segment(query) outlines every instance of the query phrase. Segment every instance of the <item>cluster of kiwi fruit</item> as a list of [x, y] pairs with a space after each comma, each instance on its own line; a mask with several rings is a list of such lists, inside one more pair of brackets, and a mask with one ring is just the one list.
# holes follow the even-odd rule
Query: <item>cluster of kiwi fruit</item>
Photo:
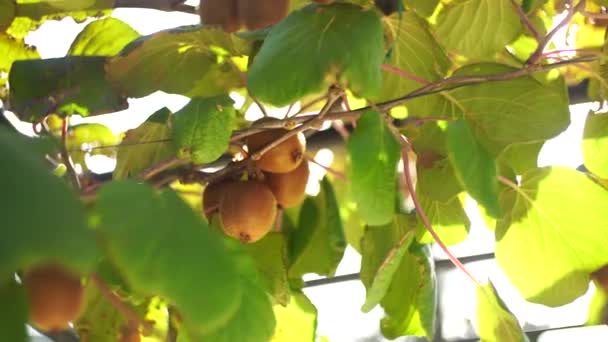
[[[246, 243], [254, 242], [259, 240], [272, 230], [277, 214], [277, 208], [290, 208], [298, 205], [305, 199], [305, 190], [309, 175], [309, 166], [304, 157], [306, 143], [304, 134], [300, 133], [289, 138], [267, 152], [254, 162], [253, 170], [248, 170], [245, 176], [246, 180], [224, 180], [208, 184], [203, 193], [203, 207], [205, 215], [212, 221], [217, 218], [225, 234]], [[255, 153], [280, 137], [288, 131], [284, 129], [272, 129], [257, 133], [246, 138], [245, 143], [250, 154]]]
[[289, 0], [201, 0], [199, 11], [202, 21], [205, 25], [220, 26], [224, 30], [228, 32], [237, 32], [243, 25], [250, 30], [258, 30], [272, 25], [283, 19], [287, 14], [289, 7]]

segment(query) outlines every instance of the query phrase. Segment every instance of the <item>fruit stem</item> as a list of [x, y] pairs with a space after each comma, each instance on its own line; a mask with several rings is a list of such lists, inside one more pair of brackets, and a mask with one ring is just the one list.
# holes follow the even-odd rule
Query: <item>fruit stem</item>
[[401, 142], [403, 146], [401, 154], [402, 154], [403, 170], [406, 185], [415, 207], [416, 212], [422, 221], [425, 227], [434, 239], [437, 244], [444, 252], [456, 268], [460, 270], [478, 286], [481, 286], [480, 282], [476, 279], [456, 257], [450, 252], [448, 248], [443, 242], [437, 233], [433, 228], [428, 218], [424, 212], [419, 202], [413, 185], [412, 178], [409, 167], [409, 161], [408, 152], [410, 148], [409, 143], [402, 135], [401, 138]]

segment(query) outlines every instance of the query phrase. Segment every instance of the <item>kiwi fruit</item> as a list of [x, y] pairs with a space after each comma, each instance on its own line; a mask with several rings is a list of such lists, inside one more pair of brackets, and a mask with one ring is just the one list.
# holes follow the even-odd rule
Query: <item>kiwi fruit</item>
[[225, 32], [235, 32], [239, 30], [242, 25], [239, 16], [237, 8], [238, 0], [201, 0], [199, 12], [203, 24], [213, 26], [220, 26]]
[[203, 213], [207, 219], [210, 219], [212, 215], [219, 210], [219, 206], [222, 198], [227, 188], [235, 183], [234, 181], [230, 180], [226, 180], [215, 183], [211, 183], [206, 186], [203, 192], [203, 196], [202, 200], [203, 204]]
[[238, 0], [238, 15], [248, 30], [258, 30], [272, 25], [280, 21], [287, 15], [289, 7], [289, 0]]
[[29, 313], [31, 322], [39, 329], [43, 331], [50, 332], [59, 331], [67, 329], [69, 322], [76, 320], [81, 313], [84, 307], [84, 289], [79, 276], [68, 271], [57, 265], [43, 265], [27, 270], [22, 277], [29, 304]]
[[222, 228], [227, 235], [246, 243], [254, 242], [262, 238], [272, 229], [277, 211], [277, 202], [271, 190], [265, 184], [255, 181], [245, 181], [236, 183], [226, 189], [220, 203], [219, 214]]
[[[306, 141], [303, 133], [299, 133], [289, 138], [263, 155], [256, 162], [257, 167], [266, 172], [279, 173], [284, 173], [292, 171], [299, 166], [303, 159], [306, 146]], [[249, 149], [250, 153], [255, 153], [288, 132], [288, 130], [282, 129], [272, 129], [257, 133], [246, 138], [246, 143]]]
[[279, 205], [283, 208], [290, 208], [299, 205], [305, 199], [305, 191], [309, 176], [309, 166], [308, 162], [304, 161], [293, 171], [286, 173], [265, 173], [265, 182], [273, 193]]

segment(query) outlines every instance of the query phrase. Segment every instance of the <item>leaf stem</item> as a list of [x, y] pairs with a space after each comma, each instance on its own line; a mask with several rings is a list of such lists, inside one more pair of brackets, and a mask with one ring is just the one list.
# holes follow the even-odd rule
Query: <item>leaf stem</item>
[[414, 203], [415, 209], [418, 215], [422, 221], [424, 226], [434, 239], [437, 244], [444, 252], [452, 263], [474, 282], [476, 285], [481, 286], [480, 282], [474, 277], [458, 259], [448, 249], [432, 226], [428, 218], [424, 212], [419, 202], [414, 188], [411, 173], [410, 175], [408, 150], [410, 149], [409, 144], [405, 138], [401, 136], [402, 152], [402, 159], [404, 171], [405, 182], [413, 203]]
[[312, 157], [308, 155], [306, 155], [306, 159], [311, 162], [319, 166], [329, 173], [335, 176], [340, 180], [345, 182], [346, 178], [345, 174], [330, 167], [322, 164], [317, 161]]
[[540, 44], [542, 37], [538, 31], [535, 28], [527, 15], [524, 11], [522, 7], [514, 0], [511, 0], [511, 3], [514, 9], [520, 18], [521, 21], [536, 41]]
[[168, 169], [183, 163], [181, 159], [175, 156], [166, 159], [161, 161], [155, 164], [141, 172], [136, 178], [140, 180], [148, 180], [153, 177]]

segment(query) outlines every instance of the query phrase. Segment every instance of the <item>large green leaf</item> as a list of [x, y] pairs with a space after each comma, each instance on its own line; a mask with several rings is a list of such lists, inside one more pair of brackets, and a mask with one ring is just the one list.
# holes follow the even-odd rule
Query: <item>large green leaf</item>
[[271, 305], [257, 281], [257, 274], [254, 263], [237, 242], [222, 237], [191, 210], [175, 193], [168, 191], [158, 194], [151, 188], [145, 185], [123, 181], [112, 183], [101, 189], [98, 196], [97, 206], [100, 222], [99, 233], [107, 247], [109, 256], [131, 287], [140, 293], [160, 295], [177, 307], [183, 317], [184, 325], [193, 338], [198, 339], [203, 336], [230, 334], [232, 330], [238, 330], [232, 325], [249, 321], [253, 314], [266, 318], [250, 331], [251, 336], [260, 336], [260, 331], [274, 328]]
[[349, 176], [352, 198], [356, 202], [359, 216], [370, 225], [380, 225], [387, 224], [392, 219], [394, 211], [396, 194], [396, 181], [397, 165], [400, 155], [400, 146], [378, 112], [374, 111], [368, 111], [361, 116], [357, 123], [357, 127], [350, 137], [347, 143], [348, 152], [350, 156]]
[[523, 342], [528, 341], [517, 320], [501, 300], [491, 282], [486, 285], [477, 287], [477, 317], [478, 333], [481, 340], [485, 342]]
[[2, 1], [0, 4], [0, 31], [4, 31], [11, 23], [15, 15], [16, 9], [16, 3], [11, 0], [7, 1]]
[[[3, 72], [7, 74], [10, 73], [11, 67], [14, 61], [39, 58], [39, 55], [35, 48], [30, 46], [26, 45], [22, 39], [13, 38], [3, 33], [0, 33], [0, 75]], [[3, 86], [6, 82], [6, 77], [1, 75], [0, 76], [0, 86]]]
[[75, 12], [84, 12], [95, 13], [103, 10], [112, 9], [114, 6], [114, 0], [16, 0], [17, 6], [17, 15], [20, 16], [38, 19], [45, 17], [49, 17], [53, 18], [60, 15], [71, 15]]
[[[272, 307], [264, 289], [258, 281], [254, 263], [252, 259], [248, 257], [240, 259], [237, 265], [246, 293], [238, 310], [223, 328], [204, 336], [198, 337], [194, 335], [193, 341], [203, 341], [226, 342], [240, 341], [249, 342], [264, 342], [269, 341], [273, 334], [276, 327], [276, 321]], [[241, 247], [237, 241], [230, 241], [234, 247]]]
[[290, 265], [288, 274], [290, 278], [298, 278], [307, 273], [316, 273], [320, 275], [333, 275], [343, 255], [346, 245], [339, 210], [334, 191], [326, 177], [321, 183], [321, 192], [315, 197], [308, 197], [304, 202], [300, 210], [298, 224], [289, 234], [289, 257]]
[[587, 169], [599, 177], [604, 179], [608, 179], [608, 114], [597, 114], [589, 113], [585, 124], [583, 142], [583, 153], [584, 163]]
[[243, 86], [243, 77], [231, 58], [246, 55], [249, 49], [246, 42], [221, 30], [196, 26], [185, 26], [139, 38], [128, 45], [118, 57], [112, 59], [107, 66], [108, 77], [113, 84], [125, 94], [131, 97], [142, 97], [159, 90], [193, 97], [198, 96], [213, 96], [227, 93], [231, 89]]
[[2, 331], [2, 338], [7, 341], [16, 342], [25, 342], [30, 341], [26, 332], [26, 323], [28, 320], [26, 296], [23, 288], [14, 281], [12, 277], [5, 280], [0, 280], [0, 303], [2, 303], [2, 308], [0, 311], [0, 331]]
[[76, 194], [70, 190], [65, 182], [51, 173], [51, 169], [44, 162], [44, 157], [40, 152], [40, 147], [35, 145], [35, 141], [26, 139], [0, 128], [0, 158], [4, 161], [0, 173], [0, 216], [3, 220], [0, 229], [4, 238], [0, 239], [0, 278], [12, 275], [18, 268], [25, 268], [40, 263], [58, 263], [78, 272], [87, 272], [93, 267], [97, 257], [97, 247], [94, 233], [87, 228], [84, 215], [84, 210]]
[[500, 214], [499, 195], [496, 166], [494, 159], [477, 140], [469, 126], [464, 120], [458, 120], [450, 123], [447, 132], [447, 139], [450, 159], [458, 177], [462, 183], [465, 190], [481, 205], [492, 215], [497, 216]]
[[271, 232], [259, 241], [244, 246], [253, 259], [260, 274], [267, 291], [273, 298], [275, 302], [284, 306], [288, 304], [290, 299], [290, 295], [289, 284], [287, 276], [287, 251], [286, 240], [283, 234]]
[[431, 16], [434, 12], [436, 8], [439, 3], [439, 0], [410, 0], [406, 1], [406, 5], [414, 10], [421, 15], [427, 17]]
[[385, 311], [385, 316], [381, 321], [381, 331], [387, 338], [392, 339], [402, 336], [421, 336], [431, 340], [435, 329], [436, 297], [436, 287], [435, 272], [429, 246], [418, 247], [412, 246], [412, 252], [405, 254], [393, 279], [386, 296], [382, 299], [381, 304]]
[[543, 145], [544, 141], [536, 142], [518, 144], [514, 144], [507, 146], [497, 159], [498, 163], [502, 163], [510, 167], [515, 174], [520, 175], [531, 169], [537, 168], [537, 165], [538, 156]]
[[22, 120], [33, 121], [40, 119], [50, 113], [65, 115], [78, 114], [84, 116], [89, 116], [118, 111], [129, 107], [125, 97], [115, 91], [106, 80], [105, 70], [106, 58], [90, 56], [72, 56], [72, 57], [38, 60], [18, 61], [14, 63], [9, 76], [10, 88], [10, 100], [11, 108]]
[[[570, 122], [570, 118], [566, 88], [561, 78], [544, 83], [530, 76], [525, 76], [513, 80], [483, 83], [464, 87], [450, 91], [449, 94], [462, 110], [466, 120], [474, 131], [479, 140], [490, 153], [497, 155], [509, 145], [516, 143], [527, 143], [543, 141], [555, 136], [567, 128]], [[466, 66], [456, 71], [453, 76], [497, 74], [516, 70], [505, 65], [485, 63]]]
[[[432, 227], [437, 233], [443, 243], [449, 246], [463, 241], [467, 238], [470, 227], [470, 221], [464, 210], [462, 202], [458, 195], [446, 202], [441, 202], [428, 197], [423, 193], [419, 193], [418, 199], [423, 210], [430, 222]], [[424, 244], [429, 243], [434, 243], [435, 241], [421, 220], [418, 216], [417, 231], [417, 241]]]
[[509, 189], [504, 190], [501, 195], [501, 202], [504, 212], [503, 217], [497, 222], [496, 233], [496, 259], [513, 284], [527, 300], [551, 306], [559, 306], [570, 302], [586, 292], [589, 282], [589, 273], [608, 263], [608, 223], [605, 215], [608, 209], [608, 192], [585, 175], [574, 170], [562, 167], [547, 167], [528, 171], [523, 175], [521, 185], [517, 190]]
[[327, 6], [312, 4], [294, 12], [272, 28], [251, 66], [248, 77], [248, 87], [251, 93], [263, 101], [276, 106], [287, 105], [307, 95], [321, 92], [336, 81], [346, 86], [359, 96], [369, 98], [377, 96], [382, 87], [382, 76], [380, 71], [383, 55], [383, 34], [380, 19], [374, 10], [364, 10], [358, 6], [346, 3], [335, 3]]
[[317, 321], [317, 310], [311, 302], [303, 293], [298, 291], [293, 293], [289, 304], [285, 307], [279, 305], [275, 305], [274, 309], [277, 322], [277, 326], [270, 342], [315, 342]]
[[123, 179], [137, 174], [153, 164], [170, 157], [173, 152], [170, 140], [171, 134], [169, 123], [171, 116], [171, 112], [165, 107], [152, 114], [144, 123], [138, 127], [127, 131], [121, 144], [118, 148], [117, 159], [117, 164], [113, 174], [113, 179]]
[[[463, 187], [457, 177], [453, 166], [449, 159], [433, 153], [434, 152], [423, 152], [418, 154], [416, 190], [418, 194], [422, 194], [430, 199], [440, 202], [447, 202], [451, 200], [463, 191]], [[438, 160], [431, 160], [438, 157]]]
[[109, 17], [94, 21], [87, 25], [78, 35], [73, 42], [68, 52], [69, 55], [111, 56], [118, 54], [124, 47], [132, 41], [140, 37], [139, 33], [132, 28], [127, 23], [115, 18]]
[[505, 45], [515, 39], [522, 29], [521, 22], [510, 0], [456, 0], [445, 6], [439, 14], [437, 21], [436, 36], [447, 49], [455, 51], [465, 56], [473, 59], [489, 57], [505, 48]]
[[210, 98], [194, 98], [183, 108], [175, 113], [174, 127], [172, 133], [172, 139], [177, 151], [178, 158], [188, 159], [194, 163], [199, 164], [208, 163], [216, 160], [227, 150], [232, 132], [233, 124], [236, 115], [233, 105], [233, 101], [227, 96], [218, 96]]
[[[403, 14], [396, 13], [384, 20], [385, 28], [388, 36], [390, 51], [384, 63], [429, 82], [435, 81], [445, 76], [448, 68], [451, 64], [445, 52], [438, 44], [435, 39], [429, 31], [427, 23], [412, 11]], [[430, 116], [451, 115], [455, 110], [441, 93], [422, 97], [408, 101], [405, 105], [412, 116]], [[422, 84], [409, 78], [398, 75], [392, 72], [383, 71], [383, 89], [376, 101], [384, 101], [400, 97], [422, 86]]]
[[362, 257], [360, 274], [361, 279], [367, 290], [366, 299], [361, 309], [364, 312], [368, 312], [374, 308], [382, 299], [386, 294], [397, 270], [414, 237], [413, 225], [409, 217], [401, 215], [396, 215], [391, 223], [384, 226], [376, 227], [367, 227], [365, 234], [361, 242], [361, 253]]

